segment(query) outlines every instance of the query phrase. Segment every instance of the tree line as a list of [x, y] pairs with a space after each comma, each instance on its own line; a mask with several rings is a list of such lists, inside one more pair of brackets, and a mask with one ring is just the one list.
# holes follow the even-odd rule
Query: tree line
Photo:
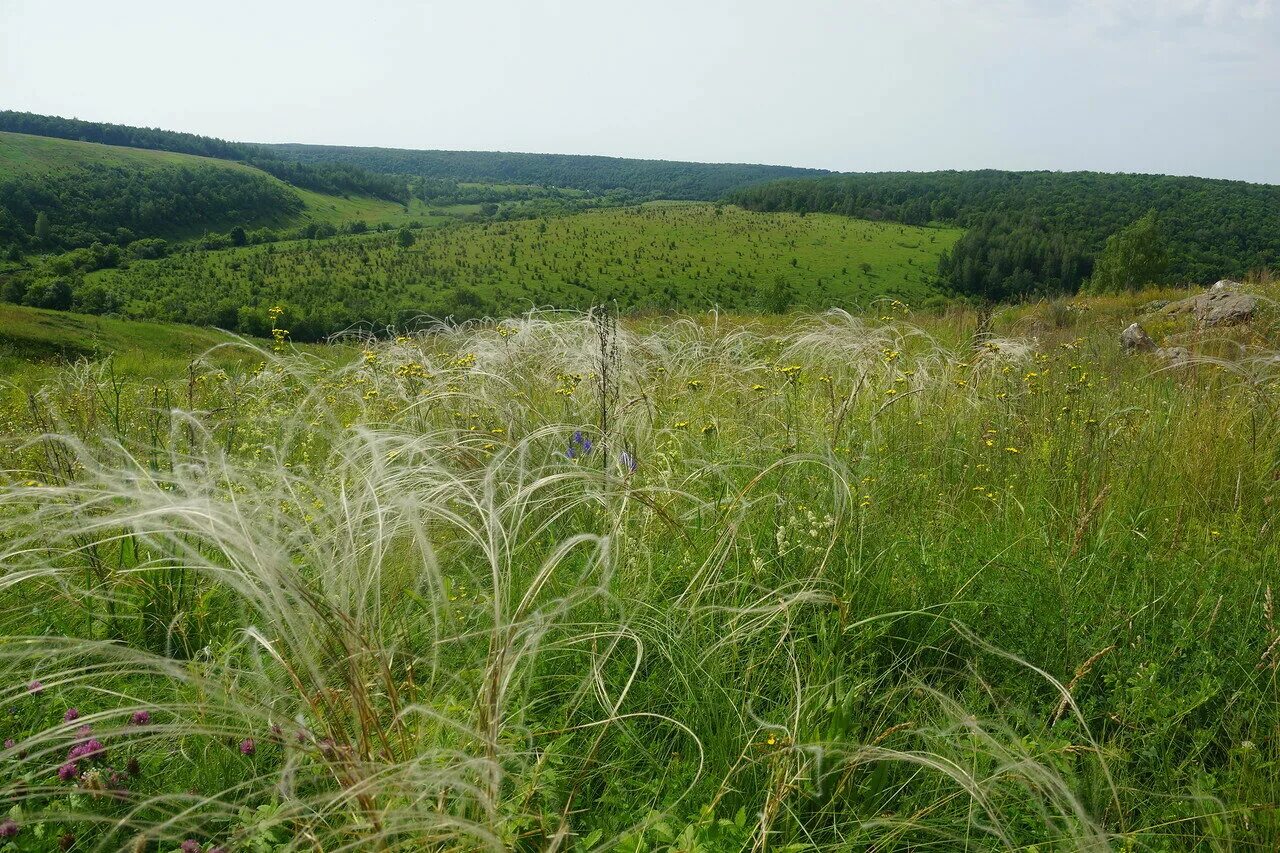
[[579, 155], [468, 151], [448, 151], [291, 144], [278, 144], [267, 146], [281, 157], [308, 164], [341, 163], [376, 172], [464, 182], [529, 184], [582, 190], [602, 194], [621, 189], [640, 197], [682, 200], [716, 200], [745, 185], [782, 178], [823, 175], [825, 170], [750, 164], [716, 164]]
[[989, 170], [965, 172], [847, 174], [807, 180], [786, 180], [742, 189], [729, 196], [733, 202], [755, 211], [828, 212], [914, 224], [947, 221], [969, 229], [966, 234], [938, 265], [942, 280], [959, 293], [997, 300], [1029, 294], [1075, 292], [1088, 282], [1108, 239], [1150, 215], [1167, 258], [1147, 272], [1158, 270], [1159, 280], [1140, 283], [1192, 282], [1203, 283], [1280, 263], [1280, 186], [1188, 177], [1080, 172], [1011, 172]]

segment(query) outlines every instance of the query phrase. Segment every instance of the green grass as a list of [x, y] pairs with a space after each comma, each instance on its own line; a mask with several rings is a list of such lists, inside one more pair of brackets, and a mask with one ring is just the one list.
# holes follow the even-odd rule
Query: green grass
[[23, 175], [36, 175], [49, 171], [87, 165], [122, 166], [132, 168], [158, 168], [196, 165], [265, 174], [254, 168], [230, 161], [185, 154], [114, 146], [0, 131], [0, 177]]
[[[118, 376], [134, 381], [166, 381], [185, 375], [190, 364], [208, 353], [209, 363], [219, 367], [246, 366], [262, 360], [238, 347], [209, 350], [238, 341], [236, 336], [213, 329], [43, 310], [0, 303], [0, 377], [13, 390], [31, 390], [51, 381], [77, 361], [100, 362], [109, 358]], [[326, 357], [344, 357], [342, 348], [310, 349]]]
[[[1116, 337], [1148, 294], [1008, 307], [985, 319], [963, 309], [765, 317], [702, 314], [611, 324], [573, 315], [526, 317], [368, 343], [358, 357], [337, 365], [310, 352], [262, 353], [265, 364], [111, 384], [109, 374], [81, 366], [49, 377], [42, 393], [0, 416], [0, 735], [17, 742], [0, 755], [0, 787], [27, 848], [73, 832], [80, 849], [174, 849], [184, 837], [231, 849], [793, 851], [1274, 849], [1280, 841], [1280, 628], [1274, 617], [1280, 327], [1273, 309], [1236, 330], [1171, 330], [1195, 356], [1187, 369], [1120, 352]], [[107, 752], [57, 777], [87, 723]]]
[[110, 289], [128, 315], [231, 327], [239, 322], [236, 311], [245, 305], [254, 310], [239, 327], [262, 333], [262, 312], [275, 303], [288, 307], [285, 321], [296, 335], [310, 339], [358, 322], [384, 325], [422, 314], [467, 316], [512, 314], [534, 306], [585, 307], [598, 302], [615, 302], [624, 309], [709, 307], [750, 308], [768, 304], [779, 281], [784, 282], [795, 305], [864, 305], [886, 295], [917, 303], [934, 294], [932, 281], [939, 254], [954, 243], [960, 231], [859, 221], [832, 215], [757, 214], [699, 203], [602, 210], [546, 219], [461, 225], [421, 232], [411, 248], [398, 247], [395, 234], [292, 243], [230, 251], [186, 254], [94, 274], [89, 279]]

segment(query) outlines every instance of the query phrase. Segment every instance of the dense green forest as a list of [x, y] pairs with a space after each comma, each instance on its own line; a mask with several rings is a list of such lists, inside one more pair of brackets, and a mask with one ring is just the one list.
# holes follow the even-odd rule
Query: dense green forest
[[1127, 174], [981, 171], [980, 172], [878, 173], [837, 175], [817, 179], [781, 181], [736, 191], [731, 198], [746, 208], [761, 211], [827, 212], [914, 224], [936, 221], [952, 222], [970, 230], [939, 266], [944, 279], [956, 291], [997, 300], [1035, 292], [1074, 292], [1091, 274], [1094, 260], [1108, 237], [1153, 211], [1169, 252], [1165, 280], [1203, 283], [1280, 263], [1280, 187], [1201, 178]]
[[427, 150], [319, 145], [284, 144], [267, 146], [281, 156], [304, 164], [340, 163], [378, 172], [467, 182], [532, 184], [584, 190], [601, 194], [622, 188], [640, 197], [685, 200], [715, 200], [736, 189], [756, 183], [783, 178], [822, 175], [826, 170], [747, 164], [716, 164], [579, 155]]
[[918, 304], [932, 297], [938, 256], [957, 240], [958, 230], [853, 221], [842, 217], [760, 214], [703, 204], [670, 204], [600, 210], [549, 219], [478, 223], [380, 234], [257, 245], [223, 251], [188, 251], [108, 269], [91, 257], [58, 256], [4, 283], [0, 297], [34, 306], [213, 326], [264, 336], [271, 330], [270, 308], [283, 306], [283, 320], [295, 340], [316, 340], [354, 325], [408, 327], [426, 315], [459, 319], [519, 314], [533, 307], [585, 308], [604, 300], [623, 309], [729, 309], [783, 311], [793, 307], [867, 304], [886, 295]]
[[402, 202], [407, 198], [405, 181], [400, 177], [370, 172], [348, 163], [327, 162], [307, 163], [282, 158], [267, 146], [229, 141], [187, 133], [65, 118], [13, 111], [0, 111], [0, 131], [4, 131], [118, 146], [182, 153], [246, 163], [291, 184], [318, 192], [337, 195], [356, 194]]
[[286, 185], [252, 168], [211, 159], [87, 145], [18, 134], [0, 133], [0, 246], [14, 257], [25, 251], [48, 252], [103, 243], [124, 247], [139, 239], [188, 235], [204, 229], [226, 229], [241, 225], [284, 221], [301, 211], [305, 202]]

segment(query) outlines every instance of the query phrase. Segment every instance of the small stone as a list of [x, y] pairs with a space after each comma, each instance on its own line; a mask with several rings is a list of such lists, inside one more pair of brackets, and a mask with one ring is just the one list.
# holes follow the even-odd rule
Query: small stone
[[1189, 352], [1185, 347], [1175, 346], [1158, 348], [1155, 352], [1156, 357], [1168, 362], [1172, 366], [1176, 367], [1185, 365], [1189, 362], [1190, 356]]
[[1124, 352], [1149, 352], [1156, 349], [1155, 343], [1140, 325], [1134, 322], [1121, 333], [1120, 340]]

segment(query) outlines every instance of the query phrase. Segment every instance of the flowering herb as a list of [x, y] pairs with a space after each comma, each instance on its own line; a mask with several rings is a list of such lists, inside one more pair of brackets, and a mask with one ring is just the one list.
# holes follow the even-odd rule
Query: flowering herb
[[566, 458], [573, 459], [588, 455], [592, 450], [594, 445], [589, 437], [585, 436], [581, 430], [573, 432], [567, 449], [565, 453]]

